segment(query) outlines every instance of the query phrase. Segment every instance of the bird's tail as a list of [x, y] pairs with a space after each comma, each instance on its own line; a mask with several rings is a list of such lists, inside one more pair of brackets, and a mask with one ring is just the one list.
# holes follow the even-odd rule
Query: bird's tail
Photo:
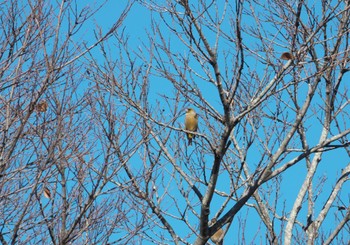
[[192, 140], [194, 137], [194, 135], [189, 133], [187, 134], [188, 140], [188, 145], [192, 145]]

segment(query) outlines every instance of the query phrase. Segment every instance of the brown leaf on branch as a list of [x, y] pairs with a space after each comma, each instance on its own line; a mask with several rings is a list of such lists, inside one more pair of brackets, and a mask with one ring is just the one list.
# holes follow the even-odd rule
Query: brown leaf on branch
[[281, 56], [280, 58], [283, 60], [292, 60], [294, 58], [292, 54], [288, 52], [284, 52]]
[[46, 198], [51, 199], [51, 191], [46, 187], [45, 186], [44, 191], [43, 193]]
[[44, 100], [41, 101], [37, 104], [36, 109], [38, 112], [46, 112], [48, 107], [48, 105], [46, 101]]

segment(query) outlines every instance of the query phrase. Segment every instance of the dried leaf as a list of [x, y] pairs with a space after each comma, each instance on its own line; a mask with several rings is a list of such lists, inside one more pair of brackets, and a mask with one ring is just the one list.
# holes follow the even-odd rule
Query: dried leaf
[[50, 190], [46, 187], [45, 186], [44, 191], [43, 193], [46, 198], [51, 199], [51, 194]]
[[292, 60], [293, 59], [293, 55], [292, 54], [288, 52], [284, 52], [281, 56], [280, 58], [284, 60]]
[[48, 105], [46, 101], [44, 100], [40, 101], [37, 105], [36, 110], [39, 112], [46, 112], [46, 111], [48, 107]]

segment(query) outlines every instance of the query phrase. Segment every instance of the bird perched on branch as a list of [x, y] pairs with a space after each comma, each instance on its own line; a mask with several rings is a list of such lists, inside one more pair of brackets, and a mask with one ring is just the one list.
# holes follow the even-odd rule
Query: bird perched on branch
[[[224, 232], [222, 228], [221, 228], [217, 231], [211, 236], [211, 240], [217, 245], [223, 245], [223, 240]], [[209, 221], [208, 225], [211, 226], [216, 223], [217, 220], [214, 218], [210, 221]]]
[[[187, 110], [186, 108], [185, 125], [185, 130], [192, 131], [192, 132], [196, 132], [198, 128], [198, 115], [192, 108], [188, 108]], [[192, 139], [195, 138], [195, 135], [190, 133], [187, 133], [188, 143], [190, 146], [192, 143]]]

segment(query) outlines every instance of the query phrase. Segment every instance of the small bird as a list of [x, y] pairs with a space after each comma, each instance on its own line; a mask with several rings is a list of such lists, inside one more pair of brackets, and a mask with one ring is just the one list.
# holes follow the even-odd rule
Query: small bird
[[[185, 130], [192, 131], [192, 132], [196, 132], [198, 128], [198, 115], [192, 108], [188, 108], [187, 110], [186, 108], [185, 125]], [[192, 139], [195, 138], [195, 135], [190, 133], [187, 133], [188, 143], [190, 146], [192, 143]]]
[[[222, 228], [221, 227], [218, 231], [211, 236], [211, 240], [217, 245], [223, 245], [223, 240], [224, 232]], [[216, 222], [216, 220], [214, 217], [208, 224], [211, 226], [212, 225]]]

